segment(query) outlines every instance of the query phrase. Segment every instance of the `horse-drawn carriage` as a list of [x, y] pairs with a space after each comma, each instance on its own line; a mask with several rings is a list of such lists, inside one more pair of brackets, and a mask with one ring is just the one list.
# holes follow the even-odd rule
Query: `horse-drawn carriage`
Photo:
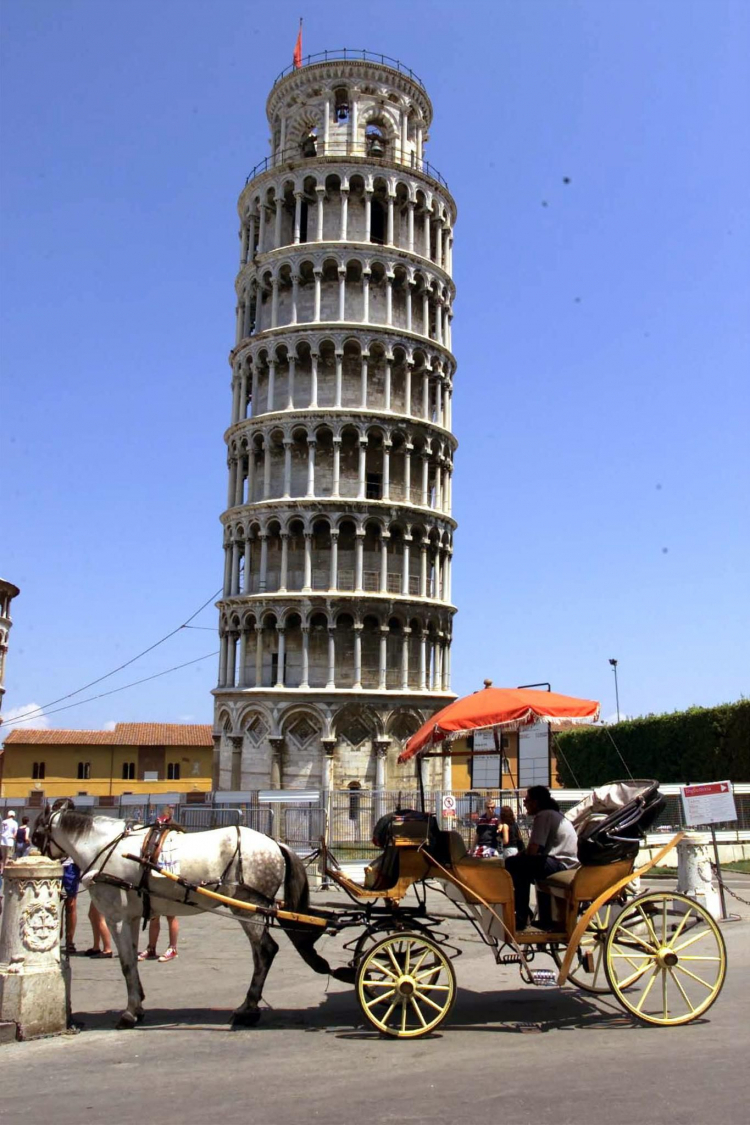
[[[357, 903], [366, 904], [362, 917], [353, 916], [346, 923], [365, 927], [353, 947], [351, 962], [359, 1004], [365, 1019], [382, 1034], [415, 1039], [436, 1029], [449, 1014], [457, 993], [452, 949], [444, 933], [445, 918], [430, 914], [422, 887], [441, 890], [480, 935], [499, 965], [517, 964], [526, 983], [543, 986], [570, 983], [592, 993], [611, 991], [627, 1012], [646, 1023], [665, 1026], [689, 1022], [705, 1013], [721, 991], [726, 967], [724, 940], [712, 916], [693, 900], [669, 890], [636, 891], [634, 882], [660, 863], [682, 838], [679, 833], [635, 873], [640, 838], [664, 806], [655, 781], [628, 781], [601, 787], [567, 815], [577, 829], [582, 864], [576, 868], [560, 871], [537, 883], [537, 895], [550, 895], [553, 924], [542, 929], [535, 923], [516, 929], [513, 881], [502, 860], [471, 857], [459, 832], [439, 830], [433, 815], [392, 815], [388, 842], [379, 860], [370, 867], [369, 887], [354, 883], [329, 862], [327, 875]], [[549, 955], [559, 970], [535, 967], [542, 955]]]
[[[548, 925], [516, 924], [514, 881], [502, 860], [473, 857], [458, 832], [440, 828], [433, 814], [423, 808], [386, 817], [381, 853], [360, 885], [344, 875], [322, 839], [319, 859], [328, 879], [348, 895], [350, 906], [311, 907], [305, 867], [291, 849], [243, 826], [183, 836], [178, 847], [180, 874], [160, 868], [146, 828], [66, 810], [43, 812], [32, 839], [47, 855], [72, 855], [112, 931], [128, 987], [128, 1004], [118, 1026], [131, 1027], [143, 1017], [143, 992], [137, 966], [138, 927], [149, 911], [181, 915], [225, 906], [237, 917], [252, 944], [255, 969], [245, 1001], [232, 1015], [237, 1024], [257, 1023], [263, 986], [278, 947], [269, 930], [279, 923], [313, 970], [354, 984], [363, 1017], [378, 1033], [411, 1039], [433, 1032], [448, 1016], [457, 995], [453, 962], [460, 950], [450, 943], [445, 916], [434, 910], [435, 892], [443, 892], [457, 914], [471, 923], [499, 965], [517, 965], [525, 983], [538, 986], [573, 984], [592, 993], [611, 991], [626, 1011], [645, 1023], [663, 1026], [687, 1023], [703, 1015], [719, 995], [727, 967], [723, 937], [712, 916], [696, 901], [669, 890], [640, 890], [637, 884], [680, 842], [679, 832], [643, 866], [635, 868], [641, 840], [664, 806], [656, 781], [626, 781], [600, 787], [566, 815], [577, 833], [579, 865], [552, 874], [536, 884], [537, 901], [549, 895]], [[456, 730], [518, 727], [537, 718], [591, 716], [598, 705], [540, 692], [526, 692], [505, 711], [498, 711], [484, 692], [471, 722], [457, 703]], [[401, 759], [444, 750], [450, 726], [446, 708], [409, 741]], [[334, 970], [313, 947], [321, 934], [344, 935], [350, 930], [357, 934], [345, 947], [349, 963]], [[550, 957], [558, 970], [537, 967], [543, 955]], [[283, 903], [274, 899], [283, 885]]]

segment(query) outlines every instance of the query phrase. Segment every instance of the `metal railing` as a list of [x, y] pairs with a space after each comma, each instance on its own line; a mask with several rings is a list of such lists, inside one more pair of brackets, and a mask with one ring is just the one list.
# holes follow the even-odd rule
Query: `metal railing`
[[[175, 800], [175, 795], [153, 794], [127, 795], [112, 804], [100, 805], [95, 797], [72, 797], [76, 803], [94, 813], [148, 824], [169, 804], [173, 806], [175, 820], [192, 831], [240, 823], [282, 841], [303, 854], [314, 850], [325, 830], [330, 849], [343, 860], [360, 861], [373, 858], [377, 851], [371, 842], [373, 826], [381, 816], [398, 808], [420, 808], [420, 795], [415, 789], [390, 790], [350, 789], [315, 794], [315, 799], [299, 801], [291, 790], [280, 794], [281, 800], [268, 803], [256, 790], [233, 794], [230, 805], [217, 799], [222, 794], [206, 793], [202, 804]], [[468, 791], [452, 791], [456, 804], [456, 816], [449, 819], [442, 816], [442, 789], [425, 792], [425, 808], [436, 815], [444, 828], [450, 827], [461, 834], [468, 849], [473, 845], [476, 821], [489, 795], [500, 805], [512, 807], [523, 836], [530, 829], [523, 806], [524, 789], [475, 789]], [[714, 825], [723, 843], [746, 842], [750, 837], [750, 783], [733, 787], [738, 821]], [[666, 806], [648, 833], [652, 841], [662, 833], [666, 837], [686, 826], [678, 786], [667, 784], [660, 787]], [[14, 807], [18, 817], [28, 814], [33, 826], [41, 808], [29, 805], [23, 798], [0, 798], [0, 812]], [[579, 802], [591, 790], [556, 790], [552, 792], [564, 813]], [[394, 686], [400, 685], [400, 674], [395, 674]]]
[[[398, 60], [387, 55], [362, 49], [341, 48], [305, 55], [301, 61], [302, 68], [317, 63], [333, 61], [366, 61], [380, 63], [408, 77], [426, 91], [424, 83], [416, 73]], [[285, 77], [296, 69], [302, 69], [293, 63], [279, 73], [273, 82], [274, 87]]]
[[378, 165], [404, 169], [420, 173], [437, 182], [449, 191], [448, 182], [436, 168], [423, 158], [419, 159], [415, 153], [409, 152], [407, 161], [396, 157], [392, 142], [388, 141], [382, 142], [384, 151], [381, 155], [374, 151], [374, 141], [356, 142], [336, 138], [326, 141], [317, 137], [309, 138], [297, 145], [284, 149], [264, 158], [256, 164], [246, 178], [246, 186], [258, 176], [271, 169], [313, 160], [344, 159], [355, 158], [370, 161]]

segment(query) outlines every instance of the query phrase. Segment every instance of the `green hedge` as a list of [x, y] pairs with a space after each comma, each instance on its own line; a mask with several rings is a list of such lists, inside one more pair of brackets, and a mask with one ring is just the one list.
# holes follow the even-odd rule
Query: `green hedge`
[[750, 700], [710, 708], [692, 708], [686, 711], [629, 720], [609, 727], [594, 727], [567, 731], [555, 735], [558, 779], [566, 787], [588, 787], [629, 776], [617, 750], [635, 778], [653, 778], [665, 783], [686, 783], [728, 779], [737, 782], [750, 782]]

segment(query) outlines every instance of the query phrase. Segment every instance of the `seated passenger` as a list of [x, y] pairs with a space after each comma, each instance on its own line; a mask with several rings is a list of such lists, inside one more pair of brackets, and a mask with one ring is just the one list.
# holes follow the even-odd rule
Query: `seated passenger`
[[519, 854], [525, 851], [525, 844], [520, 834], [513, 810], [511, 806], [506, 805], [501, 807], [500, 814], [500, 821], [502, 826], [507, 827], [508, 833], [508, 838], [507, 845], [503, 846], [502, 853], [503, 858], [506, 859]]
[[496, 802], [490, 797], [485, 804], [485, 812], [477, 819], [475, 845], [470, 855], [485, 858], [494, 858], [499, 857], [501, 853], [500, 848], [508, 845], [508, 825], [501, 822], [496, 813]]
[[[529, 922], [529, 909], [530, 889], [532, 884], [556, 872], [578, 866], [578, 838], [572, 825], [563, 815], [546, 786], [533, 786], [528, 789], [524, 802], [526, 810], [534, 819], [527, 852], [508, 859], [506, 867], [513, 880], [515, 896], [516, 930], [524, 929]], [[542, 895], [539, 901], [539, 928], [552, 929], [549, 895]]]

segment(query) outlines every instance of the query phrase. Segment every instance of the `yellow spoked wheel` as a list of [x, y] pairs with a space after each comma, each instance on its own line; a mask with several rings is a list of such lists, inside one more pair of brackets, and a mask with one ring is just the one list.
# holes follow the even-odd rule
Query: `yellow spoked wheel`
[[367, 1020], [381, 1033], [393, 1037], [416, 1038], [434, 1031], [447, 1016], [455, 1000], [456, 980], [451, 961], [433, 940], [417, 933], [397, 933], [381, 939], [365, 954], [357, 972], [357, 993], [360, 1006]]
[[[595, 994], [605, 994], [611, 992], [605, 970], [605, 950], [607, 935], [613, 920], [622, 909], [620, 903], [606, 903], [592, 917], [579, 945], [578, 953], [567, 979], [569, 983], [587, 992]], [[550, 947], [550, 952], [559, 969], [563, 963], [564, 947]]]
[[629, 902], [611, 926], [605, 948], [605, 970], [611, 989], [623, 1007], [641, 1021], [660, 1026], [671, 1026], [687, 1023], [704, 1014], [719, 995], [726, 975], [726, 950], [722, 935], [712, 916], [692, 899], [674, 892], [648, 892]]

